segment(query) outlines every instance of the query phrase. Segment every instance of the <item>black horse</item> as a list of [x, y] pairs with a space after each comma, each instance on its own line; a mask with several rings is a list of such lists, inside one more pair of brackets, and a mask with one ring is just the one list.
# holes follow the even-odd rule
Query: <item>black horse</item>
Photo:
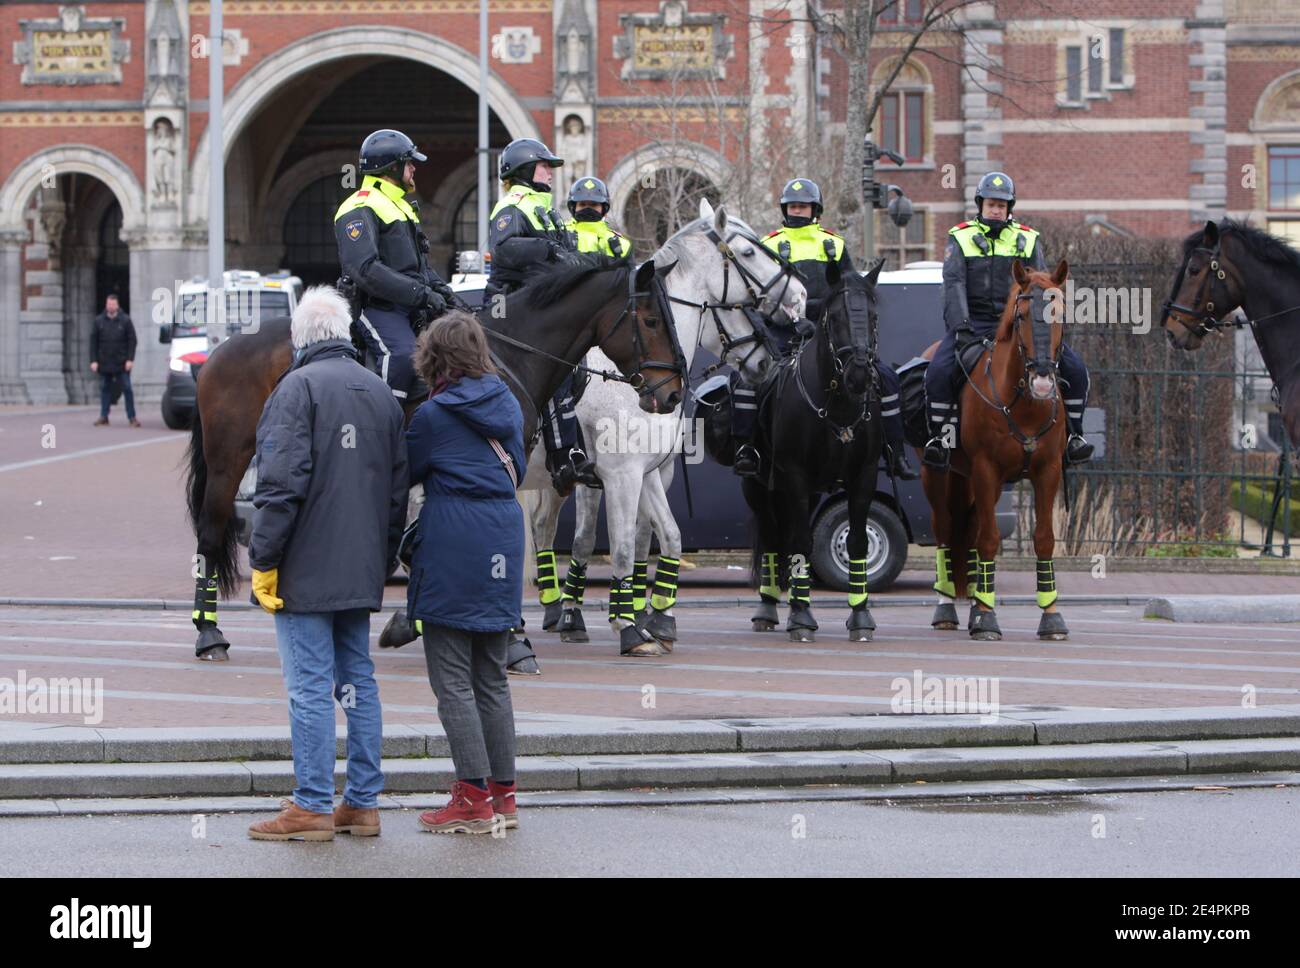
[[[624, 380], [638, 389], [642, 410], [669, 414], [683, 399], [685, 367], [661, 280], [674, 266], [658, 268], [649, 260], [634, 270], [623, 260], [587, 255], [573, 263], [542, 269], [499, 307], [490, 305], [479, 314], [492, 343], [494, 361], [519, 401], [524, 416], [526, 441], [534, 437], [542, 408], [591, 348], [599, 346], [621, 371], [607, 376]], [[193, 573], [196, 583], [193, 621], [198, 631], [195, 654], [204, 661], [227, 660], [229, 643], [217, 625], [217, 595], [231, 596], [239, 583], [233, 505], [238, 485], [254, 454], [256, 426], [267, 398], [292, 361], [289, 316], [261, 322], [256, 331], [236, 335], [215, 347], [198, 375], [196, 411], [188, 453], [188, 509], [198, 542]], [[422, 401], [413, 396], [407, 403], [407, 418]]]
[[[754, 516], [754, 573], [762, 601], [752, 623], [756, 631], [771, 631], [779, 621], [777, 609], [783, 577], [789, 589], [788, 633], [792, 641], [813, 641], [817, 625], [810, 606], [812, 536], [810, 514], [813, 495], [843, 488], [849, 500], [850, 616], [846, 623], [851, 641], [871, 641], [875, 626], [867, 602], [868, 515], [875, 489], [876, 475], [884, 440], [875, 367], [876, 333], [875, 286], [883, 259], [864, 276], [854, 272], [841, 278], [832, 263], [831, 291], [814, 335], [768, 377], [759, 391], [757, 441], [763, 464], [759, 477], [742, 480], [743, 494]], [[720, 419], [706, 422], [706, 449], [723, 463], [733, 450]]]
[[[1292, 446], [1300, 447], [1300, 253], [1281, 240], [1246, 223], [1226, 219], [1219, 224], [1211, 221], [1183, 241], [1184, 260], [1163, 310], [1162, 324], [1171, 343], [1180, 349], [1195, 351], [1209, 334], [1225, 327], [1250, 326], [1278, 395], [1278, 401]], [[1247, 319], [1225, 319], [1240, 308]]]

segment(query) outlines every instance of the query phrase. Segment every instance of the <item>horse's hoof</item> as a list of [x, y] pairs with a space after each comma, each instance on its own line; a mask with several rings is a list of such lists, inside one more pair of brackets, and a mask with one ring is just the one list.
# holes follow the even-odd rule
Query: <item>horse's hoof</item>
[[801, 642], [806, 643], [815, 641], [815, 630], [803, 627], [796, 627], [787, 629], [789, 640], [793, 642]]
[[776, 601], [763, 595], [756, 611], [751, 617], [752, 629], [759, 632], [770, 631], [774, 630], [779, 623], [779, 615]]
[[562, 602], [558, 599], [557, 601], [544, 605], [544, 613], [542, 625], [543, 632], [553, 632], [557, 630], [562, 615], [563, 609]]
[[752, 622], [752, 630], [758, 632], [770, 632], [776, 629], [778, 622], [770, 621], [763, 619], [754, 619]]
[[399, 609], [391, 617], [380, 634], [377, 645], [381, 648], [398, 648], [410, 643], [419, 637], [412, 623], [408, 620], [405, 610]]
[[1046, 640], [1061, 641], [1068, 639], [1068, 628], [1059, 612], [1046, 612], [1042, 613], [1037, 633], [1038, 637]]
[[1002, 634], [994, 611], [982, 611], [976, 607], [971, 617], [970, 632], [971, 638], [977, 641], [996, 641], [1002, 639]]
[[864, 642], [873, 640], [876, 624], [869, 610], [865, 605], [861, 607], [852, 609], [850, 616], [846, 622], [850, 641]]
[[939, 602], [936, 607], [932, 619], [932, 627], [939, 630], [955, 630], [959, 628], [959, 620], [954, 603], [950, 601]]
[[633, 655], [640, 656], [665, 654], [663, 648], [653, 637], [635, 625], [628, 625], [619, 629], [620, 649], [620, 655]]
[[809, 607], [805, 606], [799, 607], [792, 606], [786, 628], [790, 641], [799, 642], [810, 642], [815, 641], [815, 632], [819, 627]]
[[571, 607], [564, 610], [558, 626], [561, 642], [570, 643], [585, 643], [590, 641], [581, 610], [576, 607]]
[[224, 635], [217, 626], [213, 625], [200, 629], [196, 640], [195, 651], [196, 657], [202, 661], [228, 661], [228, 649], [230, 644]]
[[508, 645], [507, 660], [507, 673], [522, 676], [541, 676], [541, 671], [530, 642], [526, 637], [514, 637]]
[[671, 650], [671, 644], [677, 637], [677, 629], [675, 617], [650, 607], [639, 622], [640, 627]]

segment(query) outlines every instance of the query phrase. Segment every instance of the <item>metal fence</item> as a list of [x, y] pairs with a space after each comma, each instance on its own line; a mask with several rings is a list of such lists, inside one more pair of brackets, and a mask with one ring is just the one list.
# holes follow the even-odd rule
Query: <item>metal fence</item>
[[[1054, 522], [1058, 555], [1233, 556], [1254, 551], [1268, 555], [1290, 556], [1292, 534], [1300, 534], [1300, 491], [1291, 450], [1268, 390], [1271, 386], [1249, 331], [1213, 337], [1196, 353], [1170, 347], [1159, 325], [1160, 308], [1178, 264], [1169, 256], [1145, 262], [1122, 261], [1088, 262], [1072, 266], [1071, 277], [1078, 288], [1123, 287], [1150, 292], [1149, 319], [1135, 311], [1107, 321], [1067, 326], [1067, 339], [1090, 365], [1092, 379], [1088, 433], [1102, 445], [1102, 457], [1067, 473], [1068, 500], [1059, 499]], [[1017, 485], [1020, 526], [1012, 543], [1020, 554], [1032, 554], [1033, 504], [1029, 482]]]

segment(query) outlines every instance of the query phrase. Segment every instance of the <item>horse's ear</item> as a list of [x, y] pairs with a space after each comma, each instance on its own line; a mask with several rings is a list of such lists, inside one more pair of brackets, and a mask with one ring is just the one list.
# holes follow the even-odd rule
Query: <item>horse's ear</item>
[[1217, 246], [1219, 241], [1219, 228], [1218, 224], [1211, 220], [1206, 222], [1202, 237], [1202, 245], [1207, 248], [1213, 248]]
[[1014, 279], [1018, 286], [1023, 288], [1029, 283], [1029, 274], [1020, 259], [1015, 259], [1012, 263], [1012, 271]]
[[711, 205], [706, 197], [701, 197], [699, 208], [699, 217], [703, 220], [708, 220], [712, 218], [714, 213]]
[[879, 275], [885, 263], [885, 258], [881, 257], [876, 260], [866, 274], [866, 278], [869, 284], [874, 287], [877, 283]]
[[657, 269], [653, 259], [647, 259], [637, 267], [635, 276], [636, 290], [639, 292], [645, 292], [649, 290], [652, 281], [655, 277]]
[[1068, 278], [1069, 270], [1068, 262], [1063, 258], [1058, 263], [1052, 274], [1052, 280], [1056, 288], [1060, 288]]
[[833, 288], [839, 285], [842, 275], [838, 261], [828, 261], [827, 264], [826, 278], [829, 286]]
[[675, 269], [679, 260], [675, 260], [662, 266], [656, 266], [655, 271], [655, 275], [661, 279], [665, 277]]
[[725, 238], [728, 221], [728, 217], [724, 205], [720, 203], [714, 214], [714, 228], [719, 236]]

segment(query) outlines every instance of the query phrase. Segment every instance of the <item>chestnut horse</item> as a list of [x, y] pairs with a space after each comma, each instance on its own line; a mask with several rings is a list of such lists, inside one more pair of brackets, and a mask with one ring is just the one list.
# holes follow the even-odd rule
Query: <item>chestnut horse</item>
[[[1053, 506], [1062, 477], [1066, 430], [1057, 366], [1064, 331], [1058, 303], [1049, 307], [1049, 290], [1058, 298], [1069, 268], [1063, 259], [1051, 274], [1027, 270], [1018, 260], [1012, 264], [1014, 283], [993, 341], [972, 366], [960, 398], [960, 441], [949, 442], [954, 449], [948, 472], [924, 466], [921, 480], [931, 508], [937, 552], [935, 589], [942, 598], [931, 621], [934, 628], [948, 630], [959, 628], [954, 599], [970, 596], [969, 634], [976, 640], [999, 640], [1002, 636], [995, 614], [995, 560], [1001, 540], [995, 510], [1003, 485], [1028, 477], [1034, 489], [1038, 603], [1043, 610], [1037, 634], [1044, 639], [1064, 640], [1069, 632], [1055, 605]], [[931, 358], [937, 343], [924, 354]]]
[[[623, 260], [589, 256], [574, 264], [540, 270], [525, 287], [507, 296], [502, 315], [495, 307], [480, 314], [502, 377], [518, 398], [524, 417], [525, 440], [532, 440], [542, 410], [564, 379], [598, 345], [622, 373], [604, 375], [631, 383], [639, 392], [641, 409], [653, 413], [671, 413], [683, 399], [685, 370], [672, 319], [666, 315], [663, 278], [674, 266], [656, 267], [651, 260], [634, 269]], [[198, 374], [196, 411], [188, 454], [188, 507], [198, 543], [193, 572], [196, 584], [193, 620], [197, 629], [196, 656], [203, 661], [226, 661], [229, 643], [217, 625], [217, 593], [230, 597], [238, 584], [234, 501], [240, 481], [254, 454], [256, 427], [268, 396], [292, 362], [289, 316], [262, 322], [256, 331], [239, 334], [217, 345]], [[423, 400], [412, 397], [407, 404], [407, 417]]]

